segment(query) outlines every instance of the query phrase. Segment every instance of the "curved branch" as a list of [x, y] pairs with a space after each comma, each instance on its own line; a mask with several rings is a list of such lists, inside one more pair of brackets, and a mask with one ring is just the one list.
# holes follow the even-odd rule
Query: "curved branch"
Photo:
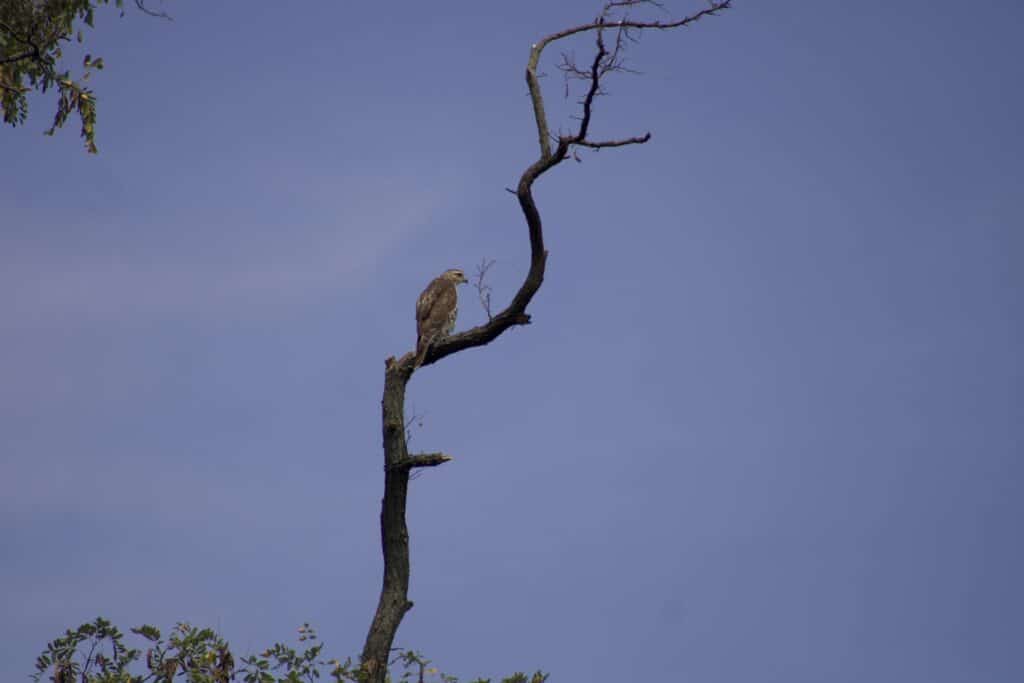
[[[526, 75], [541, 152], [539, 158], [523, 172], [515, 192], [528, 227], [531, 250], [530, 268], [523, 283], [510, 304], [486, 323], [450, 337], [429, 349], [420, 366], [424, 367], [462, 350], [488, 344], [512, 326], [530, 324], [526, 308], [543, 282], [547, 254], [544, 244], [541, 218], [532, 194], [533, 183], [541, 176], [567, 158], [571, 147], [575, 145], [596, 149], [646, 143], [651, 134], [610, 141], [591, 141], [586, 138], [591, 120], [593, 100], [600, 90], [600, 78], [606, 73], [601, 64], [607, 53], [601, 34], [604, 29], [653, 29], [664, 30], [683, 27], [731, 7], [731, 0], [712, 2], [707, 8], [677, 20], [648, 22], [628, 20], [606, 22], [606, 15], [613, 8], [649, 4], [639, 0], [630, 0], [626, 2], [608, 2], [600, 16], [592, 22], [550, 34], [531, 46]], [[544, 49], [554, 42], [588, 31], [598, 31], [598, 50], [590, 69], [590, 85], [583, 103], [583, 115], [576, 135], [559, 137], [556, 149], [552, 152], [550, 128], [545, 109], [543, 96], [537, 75], [537, 68]], [[396, 363], [396, 370], [411, 375], [414, 370], [414, 354], [406, 354]]]
[[138, 9], [149, 16], [166, 19], [173, 22], [173, 18], [165, 12], [161, 10], [160, 11], [149, 9], [145, 4], [145, 0], [135, 0], [135, 4]]
[[606, 28], [621, 28], [667, 30], [687, 26], [707, 16], [713, 16], [723, 10], [731, 8], [732, 0], [723, 0], [710, 3], [708, 7], [695, 13], [676, 20], [647, 22], [625, 19], [607, 22], [605, 18], [610, 10], [620, 7], [633, 7], [652, 3], [641, 0], [632, 0], [628, 2], [610, 2], [606, 4], [602, 13], [595, 21], [559, 31], [543, 38], [535, 47], [540, 51], [549, 44], [576, 34]]
[[[410, 473], [413, 468], [439, 465], [450, 460], [450, 456], [440, 453], [409, 455], [403, 403], [408, 382], [417, 368], [429, 365], [460, 351], [489, 343], [511, 327], [531, 323], [527, 308], [543, 282], [547, 259], [541, 217], [532, 193], [532, 188], [537, 179], [569, 157], [574, 145], [596, 149], [646, 143], [651, 134], [615, 140], [595, 141], [587, 140], [594, 98], [600, 93], [600, 80], [606, 73], [622, 69], [619, 55], [625, 28], [667, 29], [684, 26], [729, 7], [732, 0], [717, 1], [696, 14], [671, 22], [606, 21], [609, 11], [655, 3], [651, 0], [610, 0], [594, 22], [551, 34], [532, 46], [527, 64], [526, 75], [541, 154], [521, 175], [515, 192], [527, 225], [530, 244], [530, 266], [523, 282], [507, 307], [483, 324], [431, 345], [418, 364], [415, 352], [408, 352], [399, 359], [389, 357], [385, 363], [385, 383], [382, 406], [385, 465], [385, 490], [381, 511], [381, 537], [384, 560], [384, 575], [378, 607], [368, 633], [361, 659], [361, 667], [369, 683], [382, 683], [386, 680], [389, 655], [395, 634], [405, 614], [413, 605], [408, 596], [410, 569], [406, 505]], [[590, 80], [578, 131], [574, 134], [552, 138], [537, 73], [538, 64], [544, 49], [554, 42], [585, 31], [597, 31], [597, 53], [586, 76]], [[611, 54], [605, 48], [602, 32], [605, 28], [620, 31]]]
[[543, 95], [537, 74], [537, 68], [543, 50], [550, 41], [543, 40], [531, 46], [531, 50], [526, 69], [526, 78], [534, 112], [542, 160], [551, 157], [551, 137], [543, 100]]

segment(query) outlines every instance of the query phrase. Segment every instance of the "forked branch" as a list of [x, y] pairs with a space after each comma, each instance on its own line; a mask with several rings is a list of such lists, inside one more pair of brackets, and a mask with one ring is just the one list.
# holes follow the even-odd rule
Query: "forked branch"
[[[630, 33], [647, 29], [665, 30], [684, 27], [731, 6], [731, 0], [712, 2], [699, 12], [674, 20], [642, 21], [633, 19], [628, 13], [639, 8], [662, 8], [655, 0], [608, 0], [596, 20], [548, 35], [531, 47], [525, 72], [540, 149], [539, 157], [522, 172], [515, 192], [527, 225], [530, 248], [530, 264], [525, 279], [507, 307], [491, 317], [488, 309], [488, 322], [432, 344], [418, 366], [415, 351], [386, 361], [384, 397], [382, 402], [385, 461], [385, 489], [381, 515], [381, 534], [384, 559], [384, 576], [380, 599], [362, 654], [362, 668], [370, 683], [384, 683], [393, 638], [404, 615], [413, 605], [408, 599], [409, 573], [408, 534], [405, 511], [410, 471], [415, 468], [440, 465], [451, 459], [443, 453], [409, 455], [404, 418], [404, 400], [407, 383], [418, 367], [425, 367], [462, 350], [487, 344], [513, 326], [530, 324], [527, 307], [543, 282], [547, 258], [540, 214], [531, 192], [534, 182], [553, 167], [570, 158], [575, 147], [597, 149], [647, 143], [650, 133], [609, 140], [593, 140], [589, 137], [595, 99], [602, 93], [602, 79], [610, 73], [625, 70], [622, 56], [627, 44], [636, 38]], [[575, 133], [552, 137], [537, 70], [545, 48], [557, 42], [584, 32], [595, 32], [596, 54], [586, 68], [578, 68], [570, 61], [563, 61], [586, 86]], [[605, 37], [614, 35], [614, 42], [609, 48]]]
[[[589, 138], [595, 98], [601, 94], [602, 79], [610, 73], [623, 70], [622, 55], [626, 42], [634, 39], [630, 31], [680, 29], [731, 7], [732, 0], [711, 1], [706, 8], [678, 19], [643, 21], [632, 18], [628, 11], [646, 7], [663, 8], [662, 4], [648, 0], [620, 0], [606, 3], [601, 12], [593, 21], [548, 35], [532, 46], [527, 64], [526, 75], [540, 149], [540, 157], [523, 172], [515, 192], [527, 223], [531, 249], [530, 267], [525, 279], [509, 305], [482, 325], [452, 336], [430, 348], [420, 367], [430, 365], [447, 356], [460, 351], [489, 343], [510, 327], [531, 322], [525, 310], [543, 281], [547, 253], [545, 249], [540, 215], [532, 195], [532, 184], [542, 175], [569, 157], [573, 146], [596, 149], [647, 143], [650, 133], [609, 140], [593, 140]], [[552, 137], [537, 70], [544, 50], [554, 43], [585, 32], [596, 32], [596, 50], [587, 73], [588, 87], [582, 102], [578, 126], [575, 133]], [[395, 370], [411, 374], [413, 357], [407, 354], [396, 363]], [[615, 33], [615, 44], [610, 48], [605, 45], [605, 32]]]

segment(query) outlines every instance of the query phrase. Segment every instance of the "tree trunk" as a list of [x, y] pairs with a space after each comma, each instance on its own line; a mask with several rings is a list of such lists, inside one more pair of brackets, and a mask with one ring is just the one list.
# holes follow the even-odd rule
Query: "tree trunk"
[[406, 518], [406, 504], [410, 470], [405, 431], [404, 404], [406, 385], [411, 374], [404, 364], [396, 364], [390, 358], [386, 370], [384, 395], [382, 400], [383, 422], [383, 441], [385, 457], [385, 490], [381, 511], [381, 539], [384, 558], [383, 582], [378, 607], [369, 631], [362, 655], [362, 665], [372, 683], [381, 683], [385, 680], [390, 652], [395, 634], [404, 615], [414, 604], [408, 600], [410, 567]]

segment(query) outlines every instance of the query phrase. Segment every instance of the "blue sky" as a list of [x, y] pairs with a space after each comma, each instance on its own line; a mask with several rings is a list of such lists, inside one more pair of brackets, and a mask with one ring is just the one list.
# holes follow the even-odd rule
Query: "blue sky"
[[[1024, 64], [1018, 3], [780, 1], [747, 3], [679, 34], [646, 35], [631, 57], [641, 76], [617, 78], [597, 107], [595, 136], [654, 133], [648, 146], [603, 151], [557, 168], [536, 186], [550, 249], [548, 277], [532, 308], [535, 324], [416, 373], [407, 408], [423, 417], [410, 446], [453, 453], [457, 460], [414, 481], [410, 499], [414, 603], [397, 638], [461, 677], [543, 668], [557, 681], [1001, 682], [1022, 681], [1024, 464], [1021, 268], [1024, 251]], [[380, 582], [377, 518], [382, 486], [379, 413], [384, 358], [413, 348], [415, 296], [441, 270], [492, 258], [495, 300], [507, 302], [526, 269], [526, 231], [509, 187], [537, 153], [522, 73], [529, 44], [546, 33], [592, 17], [594, 2], [303, 3], [300, 8], [254, 11], [250, 2], [168, 3], [174, 23], [101, 11], [90, 47], [108, 66], [97, 78], [100, 156], [85, 155], [74, 128], [42, 138], [53, 102], [37, 99], [26, 127], [0, 131], [0, 549], [0, 680], [22, 680], [47, 639], [100, 614], [127, 626], [185, 621], [217, 627], [241, 651], [288, 639], [304, 620], [317, 625], [333, 657], [359, 652]], [[571, 123], [554, 75], [547, 96], [563, 127]], [[485, 319], [465, 289], [460, 328]]]

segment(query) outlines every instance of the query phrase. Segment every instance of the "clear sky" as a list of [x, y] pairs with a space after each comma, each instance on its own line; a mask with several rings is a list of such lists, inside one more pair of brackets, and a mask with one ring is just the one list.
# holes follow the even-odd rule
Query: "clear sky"
[[[1024, 9], [1019, 2], [736, 1], [736, 9], [678, 34], [647, 35], [631, 54], [640, 75], [615, 79], [597, 108], [596, 135], [654, 134], [650, 145], [591, 154], [558, 168], [536, 186], [550, 245], [549, 274], [532, 308], [535, 324], [416, 373], [409, 390], [414, 450], [445, 450], [457, 459], [414, 480], [410, 500], [414, 603], [396, 643], [421, 649], [447, 670], [466, 677], [542, 667], [556, 683], [587, 681], [1009, 683], [1024, 680], [1024, 483], [1022, 259], [1024, 255]], [[29, 125], [0, 133], [0, 681], [22, 681], [47, 639], [100, 614], [126, 627], [187, 621], [218, 628], [242, 652], [291, 638], [304, 620], [317, 625], [332, 657], [358, 654], [380, 587], [377, 509], [383, 486], [379, 404], [385, 357], [412, 349], [416, 295], [439, 272], [493, 258], [494, 298], [504, 305], [526, 272], [527, 234], [515, 201], [505, 190], [538, 152], [522, 75], [528, 46], [544, 34], [594, 16], [593, 1], [451, 2], [167, 3], [175, 22], [100, 11], [89, 49], [108, 63], [97, 79], [100, 156], [85, 155], [74, 127], [42, 138], [54, 101], [35, 99]], [[553, 112], [570, 125], [555, 74], [546, 82]], [[485, 319], [465, 289], [460, 328]]]

